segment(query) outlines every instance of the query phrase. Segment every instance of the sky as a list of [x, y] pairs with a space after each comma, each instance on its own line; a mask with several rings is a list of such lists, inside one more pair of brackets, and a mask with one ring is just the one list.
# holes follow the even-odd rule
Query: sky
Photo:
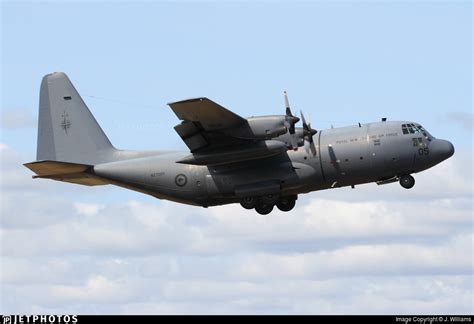
[[[255, 2], [38, 2], [2, 1], [1, 6], [1, 132], [0, 313], [159, 314], [391, 314], [474, 313], [473, 202], [472, 7], [471, 1], [390, 1], [298, 2], [273, 1]], [[116, 148], [187, 150], [172, 127], [179, 122], [166, 103], [204, 95], [243, 116], [284, 113], [283, 91], [287, 89], [293, 111], [303, 110], [316, 130], [381, 119], [418, 121], [436, 137], [450, 140], [457, 150], [453, 158], [416, 176], [416, 186], [408, 192], [397, 184], [381, 186], [370, 184], [302, 195], [291, 213], [274, 212], [265, 216], [231, 205], [205, 209], [176, 204], [110, 186], [85, 187], [44, 180], [34, 180], [22, 163], [35, 160], [39, 88], [42, 76], [53, 71], [65, 71]]]

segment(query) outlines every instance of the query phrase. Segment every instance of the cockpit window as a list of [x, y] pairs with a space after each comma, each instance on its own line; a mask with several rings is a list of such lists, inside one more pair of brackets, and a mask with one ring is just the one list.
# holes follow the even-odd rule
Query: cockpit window
[[426, 131], [421, 125], [418, 125], [416, 126], [419, 131], [420, 132], [426, 137], [428, 137], [428, 135]]
[[421, 125], [417, 125], [412, 123], [408, 124], [403, 124], [401, 125], [403, 134], [422, 134], [426, 137], [428, 138], [430, 137], [426, 131]]
[[415, 125], [416, 128], [419, 133], [423, 134], [424, 137], [429, 141], [433, 140], [432, 139], [432, 136], [420, 125]]
[[402, 124], [402, 130], [403, 134], [408, 134], [409, 133], [406, 127], [408, 126], [406, 124]]

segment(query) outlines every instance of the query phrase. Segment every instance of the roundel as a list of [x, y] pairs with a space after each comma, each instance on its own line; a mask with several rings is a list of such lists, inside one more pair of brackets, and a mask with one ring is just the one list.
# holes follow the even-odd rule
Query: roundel
[[179, 174], [175, 177], [175, 181], [176, 185], [182, 187], [186, 185], [187, 183], [187, 177], [183, 174]]

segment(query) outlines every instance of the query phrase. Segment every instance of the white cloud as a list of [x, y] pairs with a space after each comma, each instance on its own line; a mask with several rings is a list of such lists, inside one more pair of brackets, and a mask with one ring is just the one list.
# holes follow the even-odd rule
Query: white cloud
[[96, 275], [87, 279], [84, 285], [60, 285], [52, 286], [50, 290], [51, 297], [56, 298], [62, 301], [77, 302], [82, 303], [86, 302], [99, 303], [115, 303], [125, 301], [129, 298], [129, 291], [125, 283], [118, 280], [111, 280], [106, 277], [100, 275]]
[[86, 216], [93, 216], [98, 214], [100, 210], [104, 209], [106, 205], [101, 204], [81, 203], [77, 202], [73, 204], [78, 214]]
[[155, 200], [110, 199], [98, 202], [97, 193], [114, 192], [112, 187], [86, 188], [49, 181], [34, 181], [20, 163], [23, 158], [9, 148], [2, 148], [2, 172], [10, 175], [2, 179], [1, 247], [1, 312], [12, 313], [339, 313], [468, 313], [473, 311], [473, 285], [472, 174], [457, 170], [470, 170], [471, 156], [462, 153], [427, 172], [417, 175], [417, 185], [409, 192], [396, 184], [380, 187], [373, 184], [359, 186], [356, 190], [340, 189], [317, 192], [300, 197], [296, 210], [290, 213], [276, 212], [263, 216], [235, 205], [204, 209]]
[[325, 250], [318, 252], [297, 253], [284, 255], [266, 254], [254, 254], [235, 269], [234, 275], [240, 278], [255, 278], [264, 280], [273, 277], [282, 277], [308, 279], [315, 279], [369, 275], [376, 276], [434, 274], [455, 274], [468, 275], [472, 273], [473, 234], [456, 236], [452, 241], [438, 246], [407, 244], [361, 245], [350, 245], [334, 250]]

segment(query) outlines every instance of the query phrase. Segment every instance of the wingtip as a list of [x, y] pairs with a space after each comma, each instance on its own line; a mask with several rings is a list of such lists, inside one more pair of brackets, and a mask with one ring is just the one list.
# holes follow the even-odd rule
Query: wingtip
[[199, 97], [195, 98], [191, 98], [177, 101], [167, 103], [168, 107], [169, 106], [176, 104], [191, 103], [189, 102], [201, 101], [201, 102], [205, 100], [210, 100], [206, 97]]

